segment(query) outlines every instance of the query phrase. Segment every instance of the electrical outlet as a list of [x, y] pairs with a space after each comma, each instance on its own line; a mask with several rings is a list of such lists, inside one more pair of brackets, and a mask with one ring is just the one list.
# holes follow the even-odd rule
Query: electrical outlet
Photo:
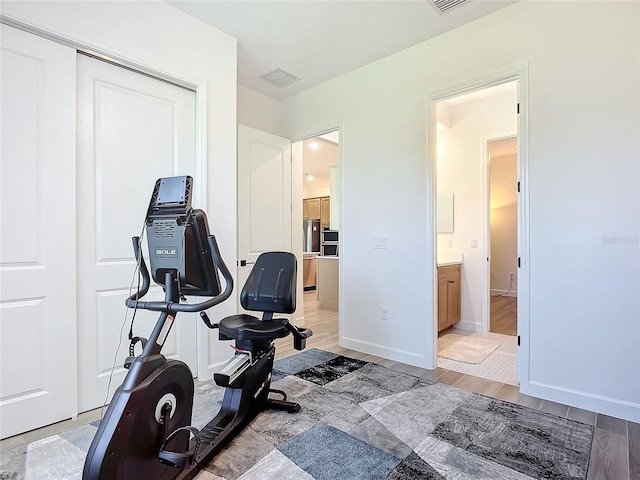
[[381, 320], [383, 321], [387, 321], [388, 319], [388, 309], [384, 307], [382, 308], [381, 309]]
[[478, 244], [478, 240], [477, 238], [473, 238], [471, 241], [471, 248], [477, 248]]
[[448, 246], [448, 248], [453, 248], [453, 239], [449, 239], [447, 244]]

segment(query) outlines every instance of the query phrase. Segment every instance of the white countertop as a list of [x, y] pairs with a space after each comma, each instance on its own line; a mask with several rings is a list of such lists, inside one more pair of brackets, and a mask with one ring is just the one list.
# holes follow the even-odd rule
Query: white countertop
[[320, 255], [316, 257], [319, 260], [337, 260], [340, 258], [337, 256], [322, 256]]
[[437, 265], [438, 267], [447, 266], [451, 265], [462, 264], [462, 261], [450, 261], [444, 262], [438, 261]]
[[441, 253], [437, 255], [437, 266], [443, 266], [459, 264], [463, 263], [463, 253]]

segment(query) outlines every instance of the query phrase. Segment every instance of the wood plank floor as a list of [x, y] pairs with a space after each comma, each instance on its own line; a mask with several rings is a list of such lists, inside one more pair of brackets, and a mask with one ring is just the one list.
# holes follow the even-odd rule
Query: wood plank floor
[[515, 297], [502, 296], [494, 297], [492, 296], [490, 300], [490, 331], [494, 333], [517, 336], [517, 298]]
[[[587, 480], [640, 480], [640, 424], [521, 394], [517, 387], [440, 368], [429, 370], [404, 364], [340, 347], [338, 343], [339, 313], [321, 309], [316, 301], [314, 292], [306, 292], [304, 309], [305, 325], [313, 330], [313, 336], [307, 341], [307, 348], [316, 348], [363, 360], [377, 363], [391, 369], [453, 386], [487, 396], [526, 406], [555, 415], [568, 418], [595, 426], [595, 430]], [[276, 358], [282, 358], [296, 353], [289, 337], [276, 342]], [[511, 297], [497, 297], [501, 309], [513, 311], [512, 321], [515, 325], [515, 304], [518, 299]], [[515, 335], [515, 328], [513, 333], [499, 333]]]

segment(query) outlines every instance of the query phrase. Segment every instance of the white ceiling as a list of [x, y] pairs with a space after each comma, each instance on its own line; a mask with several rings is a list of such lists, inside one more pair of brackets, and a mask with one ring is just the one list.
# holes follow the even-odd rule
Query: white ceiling
[[[442, 15], [437, 12], [430, 0], [304, 0], [300, 1], [278, 0], [244, 1], [240, 0], [164, 0], [168, 3], [238, 39], [238, 83], [276, 99], [283, 99], [316, 85], [419, 43], [517, 2], [518, 0], [470, 0]], [[258, 78], [276, 69], [281, 69], [301, 79], [283, 88], [273, 86]]]

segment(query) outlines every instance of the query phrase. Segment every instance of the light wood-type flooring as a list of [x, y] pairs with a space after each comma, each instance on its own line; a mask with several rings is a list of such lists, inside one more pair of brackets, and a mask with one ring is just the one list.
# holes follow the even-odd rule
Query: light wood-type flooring
[[[556, 415], [584, 422], [596, 426], [587, 480], [640, 480], [640, 424], [521, 394], [516, 387], [440, 368], [429, 370], [404, 364], [340, 347], [338, 343], [338, 313], [319, 308], [315, 291], [305, 292], [304, 314], [305, 318], [305, 326], [313, 330], [313, 335], [307, 342], [307, 348], [316, 348], [355, 358], [380, 364], [390, 369], [449, 385], [488, 396], [523, 405]], [[1, 441], [0, 446], [1, 451], [42, 439], [96, 420], [99, 416], [100, 409], [82, 414], [76, 419], [62, 422]], [[298, 353], [293, 348], [291, 337], [287, 337], [276, 342], [277, 349], [276, 358], [282, 358]]]
[[494, 297], [492, 296], [490, 300], [490, 332], [495, 333], [515, 336], [517, 333], [517, 297], [502, 296]]

